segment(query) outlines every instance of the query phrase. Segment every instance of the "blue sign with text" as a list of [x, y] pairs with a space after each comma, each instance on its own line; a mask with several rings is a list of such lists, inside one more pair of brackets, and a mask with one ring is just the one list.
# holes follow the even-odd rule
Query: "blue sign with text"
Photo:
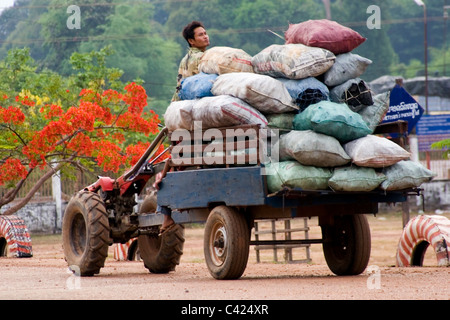
[[396, 85], [392, 90], [390, 96], [390, 104], [389, 109], [382, 122], [382, 123], [386, 123], [393, 122], [401, 120], [408, 122], [408, 133], [410, 133], [416, 125], [419, 120], [424, 112], [424, 110], [419, 104], [402, 86]]
[[417, 125], [416, 132], [418, 139], [419, 147], [419, 151], [432, 151], [431, 145], [435, 142], [450, 138], [450, 114], [444, 114], [442, 115], [426, 115], [421, 118]]

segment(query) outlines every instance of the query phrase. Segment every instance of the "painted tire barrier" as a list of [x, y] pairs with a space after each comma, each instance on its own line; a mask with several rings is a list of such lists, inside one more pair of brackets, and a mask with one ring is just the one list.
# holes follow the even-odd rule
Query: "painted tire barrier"
[[32, 249], [31, 238], [23, 219], [13, 215], [6, 216], [0, 216], [0, 255], [6, 252], [5, 245], [7, 246], [8, 250], [8, 256], [15, 257], [32, 257]]
[[450, 266], [449, 258], [450, 246], [450, 220], [443, 216], [432, 215], [432, 216], [423, 215], [415, 217], [408, 222], [404, 229], [398, 245], [397, 256], [397, 266], [401, 267], [416, 266], [422, 266], [425, 253], [429, 245], [432, 246], [436, 255], [438, 266]]
[[114, 259], [118, 261], [122, 261], [133, 260], [134, 256], [136, 253], [131, 251], [136, 249], [132, 246], [138, 244], [133, 242], [137, 240], [137, 238], [132, 238], [134, 239], [131, 239], [125, 243], [115, 243], [114, 246]]
[[130, 245], [132, 240], [129, 240], [128, 242], [121, 244], [123, 243], [115, 243], [114, 246], [114, 259], [118, 261], [123, 261], [127, 260], [128, 252], [129, 245]]

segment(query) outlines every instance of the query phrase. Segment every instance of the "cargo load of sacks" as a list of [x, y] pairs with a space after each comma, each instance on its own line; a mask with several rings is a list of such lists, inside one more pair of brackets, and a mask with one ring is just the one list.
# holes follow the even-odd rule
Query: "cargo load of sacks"
[[201, 121], [203, 129], [223, 127], [246, 124], [256, 124], [262, 127], [279, 129], [281, 134], [279, 142], [280, 162], [266, 165], [269, 173], [267, 177], [269, 192], [275, 192], [287, 187], [314, 190], [329, 188], [336, 191], [369, 191], [379, 188], [386, 190], [396, 190], [417, 187], [436, 176], [420, 164], [410, 160], [410, 153], [387, 138], [373, 135], [375, 128], [383, 119], [389, 108], [389, 92], [373, 95], [360, 77], [373, 61], [350, 52], [365, 41], [363, 37], [351, 29], [329, 20], [311, 20], [297, 24], [290, 25], [285, 34], [286, 41], [284, 45], [271, 45], [252, 57], [241, 49], [226, 47], [213, 47], [205, 52], [199, 64], [199, 73], [182, 81], [179, 96], [182, 100], [170, 103], [164, 116], [166, 126], [171, 131], [178, 129], [194, 130], [194, 121]]

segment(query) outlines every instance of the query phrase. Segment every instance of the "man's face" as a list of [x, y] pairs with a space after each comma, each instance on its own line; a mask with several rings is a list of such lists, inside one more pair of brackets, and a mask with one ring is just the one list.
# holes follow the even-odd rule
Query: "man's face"
[[203, 51], [207, 49], [205, 48], [210, 44], [209, 41], [209, 37], [207, 34], [206, 30], [202, 27], [197, 27], [194, 31], [194, 39], [189, 39], [189, 42], [192, 47], [195, 47]]

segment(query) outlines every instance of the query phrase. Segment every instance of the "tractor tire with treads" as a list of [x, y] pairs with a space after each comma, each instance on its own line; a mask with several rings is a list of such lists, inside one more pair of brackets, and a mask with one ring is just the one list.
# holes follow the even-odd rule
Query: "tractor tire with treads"
[[[180, 259], [183, 253], [183, 249], [185, 240], [184, 235], [184, 227], [180, 225], [176, 224], [159, 236], [157, 230], [151, 234], [146, 234], [138, 236], [138, 246], [140, 257], [144, 262], [144, 266], [152, 273], [167, 273], [175, 270], [176, 266], [180, 263]], [[157, 195], [155, 191], [145, 198], [140, 208], [140, 213], [152, 213], [156, 212], [157, 204]]]
[[91, 276], [98, 273], [103, 266], [108, 254], [109, 242], [110, 244], [108, 216], [103, 202], [97, 193], [85, 191], [81, 191], [74, 196], [68, 204], [64, 214], [62, 228], [64, 255], [70, 269], [76, 274], [82, 276]]

